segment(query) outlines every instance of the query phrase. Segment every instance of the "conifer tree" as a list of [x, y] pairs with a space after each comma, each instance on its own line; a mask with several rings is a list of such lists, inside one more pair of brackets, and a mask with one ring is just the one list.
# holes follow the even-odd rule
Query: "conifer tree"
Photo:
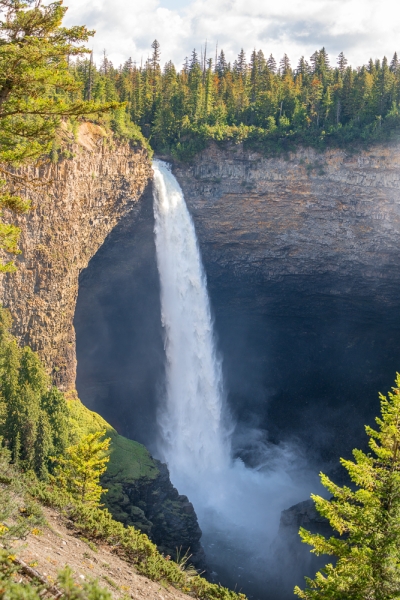
[[39, 358], [29, 347], [19, 348], [10, 332], [11, 321], [8, 311], [0, 307], [0, 435], [11, 451], [14, 464], [27, 469], [33, 469], [40, 477], [45, 477], [51, 466], [51, 455], [63, 453], [69, 442], [68, 411], [64, 395], [58, 390], [50, 385], [50, 380]]
[[307, 586], [305, 590], [296, 587], [295, 592], [299, 597], [308, 600], [392, 600], [400, 596], [400, 374], [396, 375], [395, 386], [387, 397], [380, 395], [381, 417], [376, 419], [378, 428], [365, 427], [369, 442], [370, 453], [366, 454], [360, 450], [353, 450], [354, 461], [341, 459], [341, 464], [345, 467], [352, 482], [352, 486], [337, 486], [325, 475], [321, 474], [321, 482], [334, 499], [328, 500], [316, 495], [312, 496], [318, 512], [329, 520], [331, 527], [340, 535], [327, 539], [319, 534], [312, 534], [301, 527], [300, 534], [302, 541], [312, 546], [312, 552], [318, 555], [327, 554], [337, 558], [336, 564], [330, 563], [316, 575], [315, 579], [306, 578]]
[[348, 62], [346, 58], [345, 57], [343, 52], [340, 52], [340, 53], [337, 60], [338, 67], [341, 74], [343, 75], [346, 69]]
[[309, 70], [309, 66], [307, 62], [304, 57], [303, 55], [299, 60], [297, 68], [297, 74], [301, 74], [303, 77], [308, 74]]
[[246, 56], [244, 51], [243, 48], [242, 48], [239, 54], [236, 62], [237, 66], [237, 73], [242, 76], [245, 76], [246, 74], [247, 65], [246, 60]]
[[227, 70], [227, 62], [226, 60], [224, 51], [221, 49], [218, 59], [216, 67], [216, 72], [220, 75], [218, 76], [223, 77]]
[[272, 54], [271, 53], [269, 57], [267, 60], [267, 66], [270, 72], [275, 74], [277, 69], [277, 65], [275, 60]]
[[[16, 176], [9, 167], [33, 161], [49, 151], [62, 117], [85, 115], [111, 109], [119, 104], [102, 105], [95, 102], [87, 102], [80, 96], [81, 85], [69, 68], [70, 57], [77, 57], [89, 52], [82, 44], [94, 33], [81, 26], [66, 28], [61, 26], [66, 10], [62, 5], [62, 0], [57, 0], [46, 6], [30, 0], [0, 0], [0, 173], [4, 176], [0, 181], [0, 208], [6, 208], [16, 213], [23, 213], [30, 209], [30, 201], [20, 196], [19, 191], [29, 185], [29, 180]], [[0, 222], [0, 248], [11, 254], [19, 253], [18, 242], [20, 231], [14, 224]], [[15, 270], [13, 261], [0, 265], [0, 272]]]
[[397, 73], [399, 69], [400, 65], [400, 63], [398, 57], [397, 52], [395, 52], [391, 61], [390, 65], [390, 69], [393, 73]]
[[48, 456], [53, 448], [52, 441], [52, 431], [47, 414], [43, 411], [41, 411], [38, 419], [37, 430], [34, 445], [34, 455], [33, 466], [35, 471], [40, 478], [45, 479], [48, 474]]
[[155, 72], [159, 70], [160, 56], [161, 55], [160, 46], [159, 42], [155, 39], [151, 45], [151, 46], [153, 50], [151, 61], [151, 65], [154, 72]]
[[106, 454], [109, 448], [110, 438], [101, 441], [106, 432], [100, 431], [83, 437], [79, 443], [66, 449], [65, 456], [61, 456], [56, 458], [58, 465], [55, 471], [54, 481], [59, 485], [76, 500], [85, 504], [93, 506], [98, 506], [102, 494], [106, 492], [99, 483], [101, 475], [106, 471], [107, 465], [109, 458]]
[[291, 69], [290, 62], [289, 58], [286, 53], [285, 53], [283, 57], [280, 62], [280, 71], [283, 76], [287, 74]]

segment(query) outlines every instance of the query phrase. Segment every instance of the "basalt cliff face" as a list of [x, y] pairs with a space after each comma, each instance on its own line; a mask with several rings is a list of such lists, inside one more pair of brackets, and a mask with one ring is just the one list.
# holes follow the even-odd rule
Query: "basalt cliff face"
[[[73, 323], [78, 292], [79, 276], [104, 242], [108, 234], [126, 217], [128, 222], [134, 222], [141, 209], [140, 197], [153, 174], [146, 150], [133, 149], [127, 144], [109, 138], [101, 128], [86, 122], [80, 128], [76, 141], [70, 140], [70, 149], [73, 153], [73, 158], [61, 160], [54, 164], [50, 162], [37, 169], [21, 173], [48, 183], [45, 187], [40, 187], [32, 194], [34, 209], [27, 215], [21, 216], [16, 220], [21, 230], [21, 254], [16, 259], [17, 271], [0, 278], [0, 298], [4, 306], [9, 308], [13, 317], [13, 332], [23, 345], [27, 344], [40, 355], [47, 365], [57, 386], [64, 390], [74, 390], [76, 374], [76, 350], [75, 331]], [[201, 569], [205, 568], [204, 552], [200, 543], [201, 532], [192, 504], [172, 486], [166, 466], [152, 459], [144, 448], [119, 436], [113, 431], [111, 435], [113, 441], [111, 466], [107, 472], [112, 484], [108, 502], [112, 514], [126, 524], [133, 524], [148, 534], [162, 551], [175, 557], [176, 547], [191, 553], [193, 562]], [[109, 425], [94, 415], [93, 430], [108, 429]], [[81, 423], [86, 413], [82, 407], [75, 417]], [[143, 460], [148, 466], [149, 474], [143, 475]], [[74, 398], [70, 403], [70, 409], [80, 405]]]
[[[238, 423], [267, 430], [271, 440], [279, 441], [295, 434], [313, 454], [320, 451], [328, 461], [351, 450], [363, 435], [363, 425], [377, 414], [377, 392], [389, 388], [400, 365], [400, 353], [397, 340], [400, 333], [400, 144], [378, 146], [353, 154], [335, 148], [322, 153], [304, 148], [286, 156], [267, 158], [238, 146], [223, 149], [212, 144], [189, 164], [172, 164], [172, 168], [181, 185], [194, 220], [206, 273], [230, 406]], [[153, 444], [159, 388], [162, 384], [164, 357], [157, 271], [153, 237], [152, 197], [150, 191], [142, 197], [140, 215], [129, 224], [127, 219], [114, 230], [81, 279], [77, 316], [79, 361], [78, 390], [89, 406], [103, 413], [123, 434], [148, 444]], [[123, 319], [123, 325], [112, 340], [110, 334]], [[90, 320], [94, 306], [99, 306], [99, 316]], [[131, 350], [133, 338], [141, 352]]]
[[238, 276], [266, 280], [282, 280], [284, 276], [296, 277], [304, 275], [316, 277], [329, 273], [345, 277], [351, 275], [355, 288], [360, 279], [387, 279], [400, 276], [400, 145], [380, 146], [355, 154], [349, 154], [342, 150], [331, 150], [321, 153], [308, 149], [301, 149], [282, 158], [266, 158], [237, 146], [225, 151], [213, 145], [199, 155], [192, 166], [175, 165], [174, 171], [180, 182], [193, 215], [205, 260], [216, 276], [221, 275], [226, 267]]
[[53, 371], [54, 382], [63, 390], [75, 388], [76, 367], [75, 334], [73, 320], [78, 290], [78, 277], [115, 225], [129, 212], [134, 210], [141, 195], [151, 176], [151, 166], [145, 150], [132, 148], [127, 144], [109, 138], [101, 128], [89, 123], [81, 124], [76, 141], [70, 139], [70, 145], [74, 158], [61, 160], [55, 164], [49, 162], [38, 169], [29, 169], [23, 173], [49, 184], [35, 189], [32, 194], [34, 210], [16, 219], [21, 229], [21, 253], [16, 259], [17, 272], [0, 277], [0, 301], [11, 310], [13, 318], [13, 333], [19, 338], [21, 343], [30, 345]]

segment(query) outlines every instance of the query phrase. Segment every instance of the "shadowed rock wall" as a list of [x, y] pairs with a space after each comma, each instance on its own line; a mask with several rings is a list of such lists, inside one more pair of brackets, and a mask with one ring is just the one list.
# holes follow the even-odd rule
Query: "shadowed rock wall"
[[17, 272], [0, 277], [0, 301], [10, 309], [13, 317], [13, 332], [19, 339], [21, 343], [30, 345], [53, 371], [54, 381], [63, 390], [75, 387], [76, 366], [75, 333], [73, 323], [78, 287], [78, 275], [103, 243], [106, 237], [123, 216], [136, 208], [137, 202], [152, 174], [147, 152], [142, 149], [132, 150], [128, 144], [118, 142], [107, 136], [101, 128], [89, 123], [81, 124], [77, 141], [70, 139], [70, 145], [75, 157], [54, 164], [48, 163], [37, 169], [28, 169], [25, 173], [49, 183], [47, 187], [37, 188], [32, 195], [34, 208], [28, 215], [19, 216], [16, 220], [21, 229], [21, 255], [16, 258]]
[[379, 409], [377, 394], [389, 388], [400, 365], [400, 353], [397, 340], [400, 333], [400, 145], [383, 145], [351, 155], [340, 149], [319, 153], [309, 149], [300, 149], [284, 158], [265, 158], [256, 153], [246, 152], [239, 146], [224, 151], [215, 145], [202, 152], [192, 165], [173, 165], [173, 170], [181, 185], [194, 220], [206, 270], [231, 406], [238, 420], [252, 427], [267, 429], [272, 440], [299, 435], [311, 454], [322, 448], [327, 459], [349, 451], [363, 439], [363, 424], [371, 421]]

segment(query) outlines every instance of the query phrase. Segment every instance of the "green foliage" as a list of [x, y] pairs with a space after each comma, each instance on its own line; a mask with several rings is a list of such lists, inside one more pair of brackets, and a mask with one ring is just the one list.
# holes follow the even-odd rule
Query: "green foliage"
[[0, 307], [0, 436], [11, 451], [14, 464], [28, 470], [32, 469], [40, 477], [46, 477], [52, 465], [52, 455], [62, 454], [68, 443], [68, 411], [65, 399], [62, 393], [52, 386], [43, 366], [37, 355], [29, 347], [19, 348], [15, 340], [10, 333], [11, 320], [8, 311]]
[[[0, 0], [0, 99], [0, 170], [6, 177], [9, 187], [0, 193], [0, 207], [16, 212], [25, 212], [29, 207], [29, 202], [18, 195], [18, 191], [23, 189], [26, 196], [26, 188], [37, 183], [17, 175], [8, 168], [34, 161], [50, 151], [62, 118], [93, 114], [118, 108], [119, 104], [114, 101], [105, 103], [82, 99], [80, 80], [75, 78], [69, 67], [70, 58], [82, 56], [89, 51], [83, 45], [93, 33], [82, 26], [68, 28], [62, 27], [62, 20], [67, 9], [62, 6], [62, 0], [57, 0], [46, 6], [29, 0]], [[0, 223], [0, 248], [9, 253], [18, 253], [19, 229], [13, 225]], [[0, 264], [0, 271], [13, 271], [13, 264], [10, 260], [7, 264]]]
[[24, 539], [33, 528], [44, 523], [42, 512], [38, 504], [34, 501], [26, 496], [25, 492], [26, 490], [25, 482], [21, 480], [21, 475], [18, 470], [10, 462], [11, 455], [9, 451], [0, 445], [0, 543], [2, 547], [11, 548], [14, 540]]
[[[45, 371], [37, 356], [28, 348], [19, 349], [9, 330], [12, 321], [7, 310], [0, 309], [0, 429], [5, 437], [0, 443], [0, 544], [9, 548], [7, 553], [0, 552], [0, 596], [5, 599], [38, 600], [45, 588], [41, 585], [16, 583], [13, 573], [19, 573], [20, 567], [11, 553], [14, 540], [24, 538], [33, 527], [43, 523], [40, 504], [56, 507], [68, 515], [84, 541], [94, 550], [97, 542], [106, 542], [121, 556], [136, 567], [139, 572], [156, 581], [167, 582], [199, 599], [210, 600], [245, 600], [245, 596], [208, 582], [187, 565], [187, 556], [178, 564], [161, 555], [146, 535], [113, 519], [107, 509], [102, 509], [97, 505], [103, 490], [98, 482], [111, 456], [111, 476], [125, 476], [128, 481], [143, 476], [152, 479], [158, 475], [158, 468], [144, 447], [119, 435], [98, 415], [88, 410], [76, 398], [66, 402], [64, 397], [56, 388], [51, 388]], [[73, 582], [69, 569], [59, 573], [57, 588], [64, 593], [64, 597], [76, 600], [107, 600], [111, 597], [94, 582], [76, 587]], [[49, 454], [51, 448], [57, 454], [55, 476], [47, 474], [55, 466]], [[105, 455], [111, 442], [110, 457]], [[77, 442], [67, 447], [70, 438]], [[101, 441], [106, 432], [111, 437]]]
[[156, 464], [146, 448], [137, 442], [128, 439], [118, 434], [115, 429], [108, 424], [100, 415], [90, 410], [86, 407], [76, 398], [72, 398], [67, 401], [67, 406], [69, 417], [71, 442], [77, 443], [83, 436], [100, 431], [105, 430], [107, 436], [111, 438], [110, 449], [109, 453], [110, 459], [107, 469], [107, 485], [112, 485], [112, 479], [119, 478], [127, 482], [132, 482], [142, 477], [150, 479], [156, 478], [159, 472]]
[[83, 437], [76, 445], [66, 448], [64, 456], [59, 456], [55, 459], [57, 463], [53, 480], [55, 484], [72, 496], [72, 498], [86, 505], [98, 506], [102, 494], [107, 492], [99, 483], [101, 475], [106, 471], [109, 458], [106, 454], [109, 448], [110, 438], [100, 441], [106, 432], [104, 430]]
[[54, 597], [54, 592], [58, 593], [57, 597], [70, 600], [112, 600], [112, 596], [110, 592], [99, 586], [97, 581], [91, 581], [78, 584], [74, 582], [72, 571], [68, 566], [59, 572], [57, 579], [56, 585], [47, 586], [34, 579], [28, 582], [25, 581], [21, 582], [23, 570], [14, 557], [4, 550], [0, 550], [0, 597], [5, 600], [41, 600], [46, 593], [50, 591], [51, 597]]
[[319, 513], [328, 519], [333, 529], [340, 535], [326, 540], [322, 535], [312, 534], [304, 529], [299, 530], [302, 540], [313, 547], [312, 552], [318, 555], [327, 554], [337, 558], [336, 565], [329, 564], [312, 579], [307, 578], [307, 587], [304, 591], [296, 587], [295, 592], [300, 598], [310, 599], [389, 600], [400, 597], [400, 376], [397, 374], [394, 390], [385, 397], [380, 394], [381, 408], [381, 418], [376, 419], [378, 430], [366, 427], [371, 453], [367, 454], [359, 450], [353, 451], [355, 461], [340, 459], [349, 475], [354, 487], [338, 487], [325, 475], [321, 475], [322, 483], [332, 496], [333, 500], [327, 500], [319, 496], [312, 496]]
[[87, 60], [76, 60], [76, 76], [82, 81], [85, 88], [92, 87], [93, 97], [101, 101], [118, 99], [126, 103], [123, 109], [131, 121], [137, 124], [157, 152], [171, 155], [180, 160], [189, 160], [211, 140], [220, 143], [243, 143], [247, 146], [269, 154], [284, 152], [300, 144], [320, 148], [331, 146], [348, 146], [389, 139], [398, 136], [400, 121], [399, 111], [400, 97], [400, 69], [397, 58], [389, 65], [386, 59], [355, 69], [349, 66], [342, 52], [339, 56], [336, 66], [331, 66], [325, 48], [315, 52], [308, 63], [302, 56], [296, 69], [291, 67], [288, 57], [284, 56], [278, 69], [272, 55], [267, 61], [261, 51], [254, 51], [248, 63], [243, 50], [232, 65], [226, 61], [222, 50], [216, 64], [204, 57], [201, 64], [195, 51], [189, 64], [188, 60], [178, 72], [170, 60], [162, 69], [159, 62], [160, 52], [158, 42], [153, 42], [153, 56], [140, 68], [130, 59], [116, 69], [106, 56], [98, 69]]

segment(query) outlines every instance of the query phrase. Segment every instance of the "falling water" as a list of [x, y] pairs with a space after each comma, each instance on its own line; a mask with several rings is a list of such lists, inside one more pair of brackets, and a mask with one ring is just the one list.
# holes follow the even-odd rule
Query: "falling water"
[[224, 422], [224, 400], [221, 364], [216, 352], [213, 336], [213, 327], [205, 277], [193, 223], [186, 206], [180, 186], [165, 164], [160, 161], [154, 161], [155, 215], [155, 227], [157, 258], [161, 284], [162, 321], [165, 333], [166, 364], [166, 400], [160, 419], [164, 445], [163, 452], [173, 473], [189, 476], [194, 473], [199, 474], [212, 469], [217, 471], [229, 468], [230, 454], [228, 437]]
[[[203, 533], [203, 542], [209, 563], [215, 569], [233, 573], [230, 583], [250, 583], [261, 574], [261, 589], [264, 584], [267, 570], [266, 557], [271, 541], [277, 532], [281, 510], [309, 495], [292, 477], [299, 465], [291, 448], [276, 449], [261, 443], [260, 466], [256, 469], [246, 468], [240, 459], [232, 460], [231, 439], [232, 423], [225, 404], [221, 364], [216, 348], [205, 275], [193, 222], [186, 206], [182, 190], [166, 164], [156, 159], [153, 164], [154, 174], [154, 202], [156, 251], [161, 288], [161, 304], [166, 356], [166, 388], [159, 415], [160, 443], [160, 456], [169, 466], [172, 481], [182, 493], [187, 494], [195, 507]], [[247, 437], [257, 438], [258, 432], [248, 430]]]

